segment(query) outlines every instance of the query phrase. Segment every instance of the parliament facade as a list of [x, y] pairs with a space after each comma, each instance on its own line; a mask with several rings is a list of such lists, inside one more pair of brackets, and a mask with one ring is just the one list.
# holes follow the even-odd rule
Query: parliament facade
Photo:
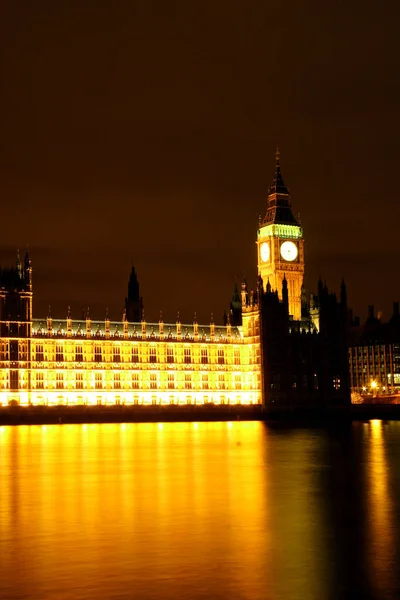
[[25, 405], [84, 404], [253, 404], [261, 402], [260, 345], [256, 311], [247, 311], [242, 326], [224, 326], [174, 323], [128, 322], [125, 311], [122, 322], [92, 321], [88, 314], [84, 320], [75, 321], [69, 315], [63, 320], [51, 318], [39, 319], [32, 318], [32, 267], [28, 252], [22, 266], [18, 257], [16, 268], [2, 270], [0, 276], [0, 403]]
[[156, 323], [145, 322], [136, 274], [132, 269], [123, 316], [121, 322], [92, 321], [88, 312], [85, 318], [75, 321], [68, 312], [66, 318], [34, 318], [32, 266], [28, 251], [22, 263], [18, 255], [15, 267], [0, 270], [0, 405], [100, 405], [117, 404], [134, 405], [263, 404], [267, 407], [294, 404], [343, 403], [348, 399], [348, 355], [344, 341], [347, 305], [343, 283], [340, 304], [320, 281], [317, 296], [307, 296], [303, 282], [305, 264], [303, 230], [292, 212], [289, 193], [284, 183], [277, 152], [274, 180], [269, 189], [266, 212], [260, 220], [256, 239], [257, 249], [258, 279], [253, 292], [244, 281], [239, 292], [236, 286], [225, 325], [190, 323], [164, 323], [162, 318]]

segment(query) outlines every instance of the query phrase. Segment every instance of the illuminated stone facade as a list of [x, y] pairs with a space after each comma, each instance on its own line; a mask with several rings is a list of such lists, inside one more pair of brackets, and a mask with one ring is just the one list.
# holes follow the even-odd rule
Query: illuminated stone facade
[[127, 322], [125, 313], [122, 322], [92, 321], [89, 316], [78, 322], [69, 316], [64, 320], [48, 318], [42, 320], [32, 319], [32, 271], [30, 259], [27, 254], [23, 268], [17, 260], [17, 267], [0, 271], [0, 404], [40, 405], [113, 404], [254, 404], [262, 402], [259, 318], [257, 307], [245, 307], [242, 326], [224, 326], [191, 324], [138, 323]]

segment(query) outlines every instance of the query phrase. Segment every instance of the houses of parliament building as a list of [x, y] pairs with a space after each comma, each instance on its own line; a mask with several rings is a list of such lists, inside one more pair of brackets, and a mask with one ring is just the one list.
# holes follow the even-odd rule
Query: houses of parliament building
[[[31, 260], [28, 251], [22, 262], [17, 255], [16, 267], [0, 269], [0, 405], [34, 405], [161, 404], [259, 404], [280, 406], [292, 403], [346, 402], [346, 369], [337, 340], [338, 331], [343, 331], [346, 306], [345, 291], [342, 287], [340, 304], [319, 282], [317, 297], [308, 297], [304, 288], [304, 242], [302, 228], [292, 213], [289, 193], [284, 183], [277, 152], [274, 180], [269, 189], [266, 211], [260, 220], [256, 238], [259, 281], [252, 292], [244, 281], [239, 291], [236, 286], [224, 325], [189, 323], [164, 323], [161, 317], [158, 323], [147, 323], [144, 318], [136, 273], [132, 269], [123, 318], [118, 322], [91, 320], [89, 312], [84, 319], [74, 320], [68, 312], [66, 318], [33, 317], [33, 277]], [[327, 335], [334, 336], [332, 351], [327, 346]]]

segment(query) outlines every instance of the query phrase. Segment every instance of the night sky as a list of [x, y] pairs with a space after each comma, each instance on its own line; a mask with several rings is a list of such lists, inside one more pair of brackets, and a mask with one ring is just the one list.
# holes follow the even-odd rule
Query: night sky
[[256, 233], [259, 214], [265, 211], [267, 190], [273, 176], [275, 147], [280, 146], [282, 171], [292, 199], [294, 214], [300, 213], [306, 241], [306, 284], [314, 291], [319, 274], [337, 292], [342, 275], [347, 279], [350, 305], [363, 316], [369, 303], [390, 317], [392, 300], [400, 300], [399, 94], [400, 51], [398, 43], [398, 1], [202, 0], [57, 1], [5, 0], [0, 8], [0, 132], [1, 265], [13, 262], [16, 248], [29, 244], [34, 270], [34, 316], [46, 316], [49, 303], [54, 316], [66, 317], [68, 304], [77, 319], [89, 304], [92, 317], [103, 318], [107, 306], [111, 317], [120, 319], [132, 261], [138, 272], [147, 320], [158, 320], [160, 308], [166, 321], [175, 320], [178, 309], [183, 320], [191, 320], [195, 310], [199, 320], [208, 322], [211, 311], [219, 322], [228, 303], [236, 277], [254, 283], [256, 276]]

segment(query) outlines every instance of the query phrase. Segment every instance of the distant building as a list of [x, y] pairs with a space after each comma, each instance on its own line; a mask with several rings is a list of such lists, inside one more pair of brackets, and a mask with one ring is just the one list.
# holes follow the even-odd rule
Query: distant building
[[373, 306], [369, 307], [367, 320], [361, 327], [358, 323], [352, 328], [350, 338], [350, 382], [352, 391], [360, 394], [383, 395], [400, 393], [400, 324], [399, 303], [395, 302], [393, 306], [393, 314], [388, 322], [382, 322], [380, 318], [375, 316]]

